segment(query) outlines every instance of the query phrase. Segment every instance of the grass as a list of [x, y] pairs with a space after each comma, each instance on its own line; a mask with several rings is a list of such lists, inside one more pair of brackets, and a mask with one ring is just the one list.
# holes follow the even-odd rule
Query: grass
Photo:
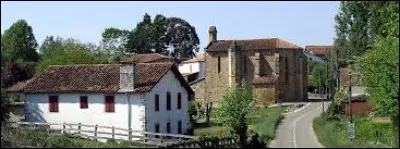
[[[275, 132], [276, 128], [279, 123], [279, 121], [283, 118], [282, 114], [287, 107], [279, 107], [275, 108], [259, 108], [250, 113], [248, 117], [248, 126], [249, 130], [253, 130], [254, 132], [258, 133], [261, 138], [265, 141], [273, 139], [275, 136]], [[215, 117], [215, 115], [212, 111], [210, 118], [210, 124], [198, 124], [195, 126], [194, 135], [197, 136], [228, 136], [229, 132], [227, 128], [217, 123]]]
[[[358, 117], [354, 119], [355, 127], [355, 139], [351, 142], [347, 137], [347, 128], [348, 118], [342, 116], [334, 117], [323, 116], [314, 119], [313, 122], [314, 131], [317, 136], [320, 143], [324, 146], [330, 148], [366, 148], [364, 147], [373, 148], [382, 148], [393, 147], [395, 143], [394, 141], [395, 135], [393, 129], [390, 123], [375, 122], [367, 118], [363, 117]], [[378, 132], [378, 136], [376, 136], [376, 132]]]
[[17, 147], [29, 146], [33, 147], [48, 148], [120, 148], [143, 147], [152, 147], [147, 145], [137, 144], [125, 141], [118, 143], [115, 141], [110, 141], [106, 143], [94, 141], [66, 134], [62, 135], [50, 135], [46, 133], [46, 130], [32, 130], [19, 128], [15, 129], [7, 128], [2, 128], [1, 135], [2, 136], [1, 145], [2, 148]]

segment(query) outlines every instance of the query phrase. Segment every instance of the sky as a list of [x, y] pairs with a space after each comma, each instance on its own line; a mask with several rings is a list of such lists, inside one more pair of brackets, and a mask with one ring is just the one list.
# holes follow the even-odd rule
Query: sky
[[245, 39], [274, 38], [276, 37], [284, 39], [303, 47], [307, 45], [332, 45], [335, 34], [334, 29], [334, 17], [338, 11], [339, 7], [339, 1], [305, 1], [301, 2], [291, 1], [255, 1], [251, 2], [241, 1], [222, 1], [218, 2], [206, 1], [172, 2], [150, 2], [138, 1], [134, 2], [122, 1], [117, 2], [107, 1], [80, 2], [52, 1], [42, 2], [16, 1], [1, 2], [1, 32], [3, 33], [7, 29], [15, 22], [20, 19], [24, 19], [33, 27], [33, 32], [37, 41], [40, 45], [46, 37], [51, 35], [66, 38], [72, 37], [83, 42], [89, 42], [98, 44], [102, 39], [101, 34], [105, 28], [110, 27], [131, 30], [143, 19], [143, 14], [148, 13], [153, 17], [157, 14], [161, 14], [167, 17], [179, 17], [187, 21], [195, 28], [200, 40], [200, 49], [203, 50], [208, 41], [208, 28], [213, 25], [217, 27], [218, 32], [217, 36], [218, 40]]

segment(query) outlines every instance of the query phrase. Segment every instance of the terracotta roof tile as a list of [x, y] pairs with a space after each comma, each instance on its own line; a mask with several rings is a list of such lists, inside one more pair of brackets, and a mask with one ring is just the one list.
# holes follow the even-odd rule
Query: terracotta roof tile
[[[75, 92], [84, 93], [116, 93], [119, 89], [120, 76], [119, 75], [119, 64], [83, 64], [81, 65], [62, 65], [52, 66], [45, 70], [45, 72], [38, 76], [25, 86], [26, 87], [22, 90], [27, 93], [71, 93]], [[172, 63], [139, 63], [136, 65], [135, 82], [135, 92], [149, 92], [170, 69], [173, 72], [181, 83], [189, 92], [193, 92], [192, 90], [179, 72], [178, 68]]]
[[129, 63], [133, 62], [140, 63], [145, 63], [167, 61], [173, 62], [175, 61], [174, 58], [166, 55], [164, 55], [157, 53], [150, 53], [146, 54], [137, 54], [134, 56], [130, 57], [122, 58], [120, 62], [123, 63]]
[[294, 44], [282, 39], [276, 38], [268, 38], [266, 39], [259, 39], [239, 40], [218, 40], [211, 43], [206, 47], [206, 51], [227, 51], [230, 47], [232, 43], [232, 41], [234, 41], [237, 47], [241, 50], [248, 50], [261, 49], [280, 48], [300, 49], [302, 49], [302, 48]]
[[187, 63], [200, 62], [205, 60], [205, 58], [204, 54], [201, 55], [186, 61], [182, 62], [183, 63]]
[[31, 82], [35, 79], [35, 77], [31, 77], [33, 78], [23, 81], [21, 81], [17, 83], [6, 89], [7, 92], [22, 92], [25, 87]]
[[311, 52], [312, 53], [316, 55], [327, 55], [329, 51], [331, 51], [335, 48], [332, 46], [320, 46], [314, 45], [310, 45], [305, 47], [305, 51]]

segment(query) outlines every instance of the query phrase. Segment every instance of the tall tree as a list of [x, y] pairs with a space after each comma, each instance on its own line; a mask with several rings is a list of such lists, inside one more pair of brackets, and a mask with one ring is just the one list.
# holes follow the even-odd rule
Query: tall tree
[[50, 53], [57, 51], [61, 51], [63, 50], [62, 43], [62, 39], [63, 38], [59, 37], [54, 38], [54, 36], [47, 36], [46, 38], [41, 45], [39, 49], [40, 54], [42, 59], [47, 57], [48, 56], [52, 54]]
[[146, 13], [144, 16], [143, 21], [137, 24], [136, 28], [134, 29], [128, 37], [128, 42], [127, 40], [126, 48], [127, 52], [142, 53], [152, 53], [153, 48], [152, 45], [153, 43], [151, 39], [152, 32], [151, 25], [151, 16]]
[[124, 50], [124, 46], [126, 43], [130, 32], [127, 30], [123, 30], [116, 28], [106, 28], [104, 32], [102, 34], [103, 39], [102, 42], [103, 49], [112, 52], [116, 52], [116, 53], [125, 51]]
[[36, 49], [38, 45], [32, 30], [32, 27], [28, 25], [28, 23], [24, 20], [19, 20], [14, 23], [13, 23], [9, 29], [5, 30], [4, 34], [2, 38], [2, 43], [4, 47], [4, 53], [10, 62], [14, 62], [18, 60], [21, 61], [37, 61], [39, 58], [39, 56], [36, 50]]

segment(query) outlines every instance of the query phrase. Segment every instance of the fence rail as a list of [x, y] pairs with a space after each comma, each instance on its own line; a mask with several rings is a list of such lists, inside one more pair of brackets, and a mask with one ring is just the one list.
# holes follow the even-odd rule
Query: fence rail
[[[113, 139], [117, 140], [130, 141], [135, 143], [139, 143], [148, 145], [152, 145], [160, 147], [164, 147], [172, 143], [176, 143], [185, 140], [195, 140], [199, 137], [186, 135], [172, 134], [159, 133], [136, 131], [138, 130], [132, 130], [110, 126], [89, 125], [85, 124], [61, 123], [50, 123], [28, 122], [8, 122], [6, 127], [23, 127], [27, 128], [32, 129], [46, 128], [47, 132], [50, 130], [54, 131], [54, 130], [58, 131], [62, 134], [67, 133], [87, 138], [96, 140], [101, 139]], [[82, 127], [90, 128], [90, 130], [86, 129], [82, 129]], [[128, 137], [128, 139], [123, 139], [120, 137]], [[98, 128], [102, 128], [99, 132]], [[107, 134], [109, 136], [103, 136]], [[58, 126], [58, 128], [55, 127]]]

